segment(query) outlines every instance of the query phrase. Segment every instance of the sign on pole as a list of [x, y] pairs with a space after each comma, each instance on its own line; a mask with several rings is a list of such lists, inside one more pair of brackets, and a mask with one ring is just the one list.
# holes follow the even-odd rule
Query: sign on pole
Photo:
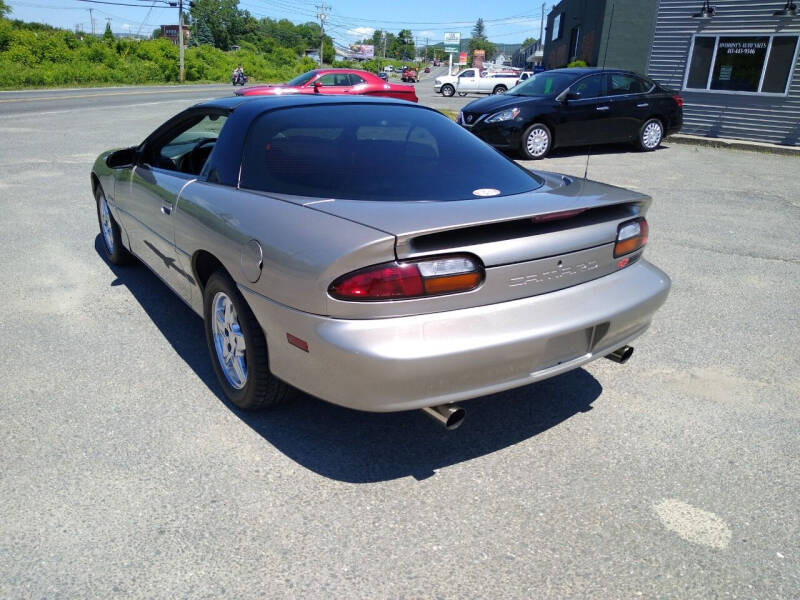
[[451, 54], [454, 53], [458, 53], [460, 50], [460, 32], [446, 32], [443, 39], [444, 45], [444, 51]]

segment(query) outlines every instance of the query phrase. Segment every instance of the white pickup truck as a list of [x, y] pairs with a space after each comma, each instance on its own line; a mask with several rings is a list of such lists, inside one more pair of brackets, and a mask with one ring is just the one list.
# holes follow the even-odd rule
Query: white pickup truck
[[454, 75], [448, 75], [436, 77], [434, 83], [434, 89], [436, 93], [440, 93], [444, 96], [450, 97], [457, 93], [462, 97], [468, 93], [503, 94], [517, 83], [519, 76], [513, 73], [490, 73], [482, 78], [476, 68], [467, 68]]

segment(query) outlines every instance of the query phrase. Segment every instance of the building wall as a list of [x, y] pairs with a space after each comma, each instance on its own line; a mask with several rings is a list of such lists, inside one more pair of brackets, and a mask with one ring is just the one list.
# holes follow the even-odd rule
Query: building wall
[[604, 35], [599, 48], [599, 66], [605, 61], [605, 67], [627, 69], [640, 73], [646, 72], [656, 16], [658, 0], [613, 0], [607, 3], [602, 30]]
[[682, 90], [693, 35], [699, 33], [731, 32], [736, 33], [800, 33], [800, 17], [774, 17], [771, 13], [784, 7], [786, 0], [711, 0], [717, 12], [712, 19], [699, 19], [690, 17], [700, 9], [702, 0], [660, 0], [657, 12], [655, 31], [647, 74], [657, 81], [675, 90], [680, 90], [684, 101], [684, 120], [683, 133], [759, 141], [796, 146], [800, 144], [800, 70], [797, 58], [793, 66], [787, 96], [759, 96], [731, 93], [695, 92]]
[[[590, 66], [605, 66], [632, 70], [641, 73], [646, 71], [658, 0], [562, 0], [550, 12], [547, 19], [547, 25], [544, 63], [549, 69], [564, 66], [570, 61], [570, 45], [572, 28], [579, 24], [581, 31], [578, 57]], [[557, 14], [562, 14], [562, 33], [559, 39], [550, 41], [555, 19]]]
[[[590, 66], [597, 66], [599, 43], [602, 37], [601, 32], [603, 26], [607, 0], [562, 0], [553, 7], [547, 17], [543, 63], [548, 69], [564, 67], [572, 58], [569, 54], [570, 50], [571, 32], [574, 27], [580, 26], [581, 39], [579, 44], [580, 48], [577, 58], [584, 61]], [[552, 34], [556, 17], [561, 14], [561, 36], [553, 41]]]

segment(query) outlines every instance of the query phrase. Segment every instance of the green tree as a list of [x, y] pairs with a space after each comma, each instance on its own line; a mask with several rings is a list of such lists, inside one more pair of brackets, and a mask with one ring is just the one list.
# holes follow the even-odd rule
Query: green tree
[[532, 37], [528, 37], [521, 43], [521, 47], [523, 48], [537, 43], [538, 41], [536, 38]]
[[11, 14], [12, 10], [11, 7], [1, 0], [0, 1], [0, 18], [7, 16], [5, 15]]
[[102, 37], [106, 43], [113, 43], [114, 39], [115, 39], [108, 20], [106, 24], [105, 30]]
[[206, 44], [213, 46], [215, 45], [215, 41], [210, 29], [204, 21], [200, 21], [196, 23], [195, 34], [192, 39], [198, 45]]
[[238, 0], [196, 0], [190, 10], [191, 19], [197, 23], [202, 22], [206, 24], [214, 41], [215, 47], [225, 50], [230, 50], [231, 46], [240, 42], [242, 38], [256, 35], [258, 31], [258, 22], [246, 11], [238, 10]]
[[153, 30], [151, 36], [152, 39], [156, 39], [164, 37], [163, 36], [163, 32], [161, 28], [160, 27]]
[[478, 18], [472, 30], [472, 38], [486, 39], [485, 30], [485, 26], [482, 18]]
[[487, 39], [485, 32], [485, 26], [482, 18], [478, 18], [475, 25], [472, 30], [472, 37], [469, 41], [468, 48], [470, 58], [473, 56], [474, 50], [484, 50], [485, 54], [486, 60], [491, 60], [496, 53], [496, 46]]

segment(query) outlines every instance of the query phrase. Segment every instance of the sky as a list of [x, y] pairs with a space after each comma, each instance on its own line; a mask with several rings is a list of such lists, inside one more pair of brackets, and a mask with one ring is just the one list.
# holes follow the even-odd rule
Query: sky
[[[497, 44], [516, 44], [528, 37], [539, 37], [542, 3], [527, 5], [523, 2], [507, 0], [495, 0], [486, 4], [465, 2], [461, 0], [406, 0], [399, 2], [352, 0], [326, 0], [329, 15], [326, 25], [326, 32], [333, 37], [337, 45], [345, 45], [370, 36], [375, 28], [396, 32], [404, 28], [411, 29], [419, 44], [442, 42], [443, 32], [460, 32], [463, 38], [469, 37], [476, 18], [484, 18], [488, 38]], [[137, 33], [148, 34], [160, 25], [176, 23], [178, 10], [148, 0], [103, 0], [110, 3], [136, 4], [132, 6], [83, 2], [79, 0], [4, 0], [12, 9], [11, 18], [41, 22], [64, 28], [75, 29], [77, 25], [84, 31], [91, 32], [90, 13], [88, 9], [92, 8], [95, 30], [102, 33], [108, 18], [115, 33]], [[256, 17], [285, 18], [297, 23], [315, 20], [323, 0], [239, 0], [239, 8], [247, 10]], [[545, 16], [554, 2], [548, 1], [545, 8]]]

